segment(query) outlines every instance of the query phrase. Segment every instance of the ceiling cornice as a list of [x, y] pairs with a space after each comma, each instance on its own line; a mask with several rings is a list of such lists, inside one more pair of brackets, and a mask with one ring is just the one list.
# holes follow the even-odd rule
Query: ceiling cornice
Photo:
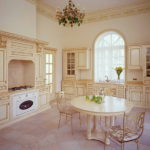
[[[144, 0], [140, 2], [135, 2], [131, 4], [111, 8], [97, 11], [88, 13], [87, 12], [84, 20], [84, 23], [88, 23], [102, 21], [111, 19], [124, 17], [136, 15], [150, 12], [150, 0]], [[53, 21], [57, 21], [56, 16], [56, 9], [46, 3], [41, 0], [26, 0], [31, 2], [37, 5], [37, 11], [43, 15], [53, 20]]]
[[97, 11], [89, 13], [87, 13], [85, 18], [84, 23], [88, 23], [92, 22], [108, 20], [111, 19], [124, 17], [136, 15], [150, 12], [150, 0], [143, 0], [142, 2], [138, 2], [130, 4], [117, 7], [115, 7], [108, 9]]

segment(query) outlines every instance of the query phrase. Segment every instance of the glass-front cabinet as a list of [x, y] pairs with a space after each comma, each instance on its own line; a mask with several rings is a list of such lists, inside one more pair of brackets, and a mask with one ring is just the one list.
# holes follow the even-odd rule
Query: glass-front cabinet
[[75, 53], [71, 52], [72, 53], [67, 53], [67, 75], [75, 75]]
[[146, 46], [144, 46], [144, 53], [143, 60], [145, 60], [143, 65], [144, 67], [144, 81], [150, 81], [150, 45]]
[[76, 52], [75, 50], [65, 49], [63, 52], [63, 79], [75, 79], [76, 77]]
[[149, 77], [150, 77], [150, 47], [147, 47], [146, 52], [146, 76]]

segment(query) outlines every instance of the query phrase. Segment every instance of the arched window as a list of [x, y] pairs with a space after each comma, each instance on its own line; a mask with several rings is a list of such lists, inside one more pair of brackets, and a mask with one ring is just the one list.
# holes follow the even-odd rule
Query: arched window
[[[106, 32], [102, 34], [96, 39], [94, 50], [94, 77], [96, 82], [99, 82], [104, 81], [108, 79], [112, 81], [117, 81], [117, 75], [115, 70], [115, 66], [116, 67], [120, 66], [124, 68], [125, 66], [125, 43], [123, 38], [122, 37], [122, 36], [115, 32]], [[123, 82], [124, 82], [125, 74], [125, 72], [124, 69], [120, 76], [120, 81]]]

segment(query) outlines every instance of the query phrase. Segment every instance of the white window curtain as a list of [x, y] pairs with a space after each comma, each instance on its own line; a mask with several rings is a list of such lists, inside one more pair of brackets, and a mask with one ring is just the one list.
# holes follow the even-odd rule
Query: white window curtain
[[[94, 70], [95, 82], [98, 82], [105, 81], [107, 78], [112, 81], [117, 81], [117, 75], [115, 70], [115, 66], [116, 67], [120, 66], [124, 68], [125, 66], [125, 46], [123, 38], [117, 33], [115, 32], [107, 32], [98, 37], [95, 43], [94, 54], [94, 61], [95, 59], [94, 66]], [[120, 82], [124, 82], [125, 75], [124, 71], [125, 73], [124, 69], [120, 76]]]

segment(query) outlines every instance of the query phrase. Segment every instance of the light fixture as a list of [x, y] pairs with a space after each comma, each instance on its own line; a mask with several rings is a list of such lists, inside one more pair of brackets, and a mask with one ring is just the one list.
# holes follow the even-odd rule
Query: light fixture
[[74, 3], [73, 4], [72, 0], [68, 0], [68, 4], [63, 8], [63, 11], [60, 11], [58, 8], [56, 12], [56, 17], [59, 23], [60, 26], [62, 24], [64, 26], [69, 26], [74, 27], [72, 26], [76, 25], [80, 26], [83, 22], [83, 21], [85, 14], [84, 12], [80, 12], [80, 9], [76, 7]]

